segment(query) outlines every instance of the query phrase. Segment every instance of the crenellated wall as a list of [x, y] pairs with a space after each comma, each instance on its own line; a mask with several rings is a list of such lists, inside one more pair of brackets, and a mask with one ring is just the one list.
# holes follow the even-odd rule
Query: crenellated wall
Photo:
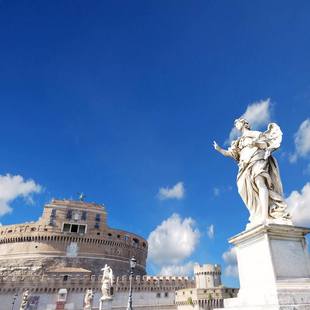
[[[12, 305], [12, 301], [16, 298], [16, 304], [20, 305], [23, 292], [28, 289], [31, 296], [38, 298], [39, 302], [36, 310], [55, 310], [59, 289], [66, 289], [68, 293], [66, 304], [66, 309], [83, 310], [83, 299], [85, 294], [88, 289], [92, 289], [94, 294], [93, 310], [98, 309], [101, 293], [101, 282], [102, 276], [86, 275], [76, 274], [68, 275], [64, 274], [60, 275], [42, 276], [14, 276], [0, 277], [0, 296], [1, 304], [4, 308], [0, 308], [2, 310], [7, 309]], [[159, 309], [176, 309], [174, 300], [176, 290], [195, 286], [193, 279], [186, 277], [164, 277], [142, 276], [135, 276], [133, 279], [133, 293], [134, 309], [142, 309], [146, 310]], [[129, 288], [129, 276], [114, 277], [114, 289], [113, 310], [125, 310], [127, 304]]]
[[[32, 292], [55, 292], [61, 288], [65, 288], [69, 291], [82, 291], [91, 288], [95, 290], [100, 290], [102, 276], [74, 274], [76, 275], [69, 275], [65, 273], [60, 275], [26, 276], [0, 276], [0, 293], [22, 291], [28, 289]], [[188, 277], [172, 277], [140, 276], [133, 276], [133, 281], [132, 283], [134, 290], [139, 291], [173, 290], [194, 287], [195, 283], [193, 279]], [[129, 291], [129, 276], [114, 277], [114, 287], [115, 291]]]

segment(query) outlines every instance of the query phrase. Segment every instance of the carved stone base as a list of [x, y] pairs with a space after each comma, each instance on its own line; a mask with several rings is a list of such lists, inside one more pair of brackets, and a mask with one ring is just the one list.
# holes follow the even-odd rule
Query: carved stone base
[[301, 310], [310, 309], [310, 267], [308, 253], [306, 243], [304, 236], [310, 232], [310, 229], [286, 225], [270, 224], [268, 225], [261, 225], [241, 233], [231, 238], [229, 242], [235, 245], [236, 249], [240, 282], [240, 290], [237, 298], [226, 299], [223, 307], [231, 309], [256, 310], [280, 310]]
[[102, 298], [101, 297], [100, 302], [99, 310], [111, 310], [112, 308], [112, 303], [113, 299], [111, 298]]
[[56, 303], [56, 307], [55, 310], [64, 310], [65, 308], [65, 302], [61, 301], [57, 301]]

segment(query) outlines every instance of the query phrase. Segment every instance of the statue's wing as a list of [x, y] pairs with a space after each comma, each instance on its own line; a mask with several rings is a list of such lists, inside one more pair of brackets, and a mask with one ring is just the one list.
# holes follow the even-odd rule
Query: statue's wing
[[266, 140], [269, 149], [277, 149], [280, 147], [282, 140], [282, 132], [279, 126], [275, 123], [271, 123], [268, 125], [268, 129], [263, 134]]

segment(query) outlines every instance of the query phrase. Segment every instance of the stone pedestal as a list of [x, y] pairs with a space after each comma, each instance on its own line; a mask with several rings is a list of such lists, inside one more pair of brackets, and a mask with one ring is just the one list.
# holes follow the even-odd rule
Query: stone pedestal
[[286, 225], [271, 224], [267, 225], [261, 225], [241, 233], [233, 237], [229, 240], [236, 248], [240, 282], [240, 290], [237, 298], [227, 299], [224, 302], [224, 307], [230, 309], [255, 310], [303, 310], [310, 309], [310, 265], [306, 242], [304, 236], [310, 232], [310, 229]]
[[65, 302], [61, 301], [57, 301], [56, 303], [56, 307], [55, 310], [64, 310], [65, 308]]
[[99, 310], [111, 310], [112, 308], [112, 300], [114, 299], [110, 298], [102, 298], [101, 297], [100, 302]]

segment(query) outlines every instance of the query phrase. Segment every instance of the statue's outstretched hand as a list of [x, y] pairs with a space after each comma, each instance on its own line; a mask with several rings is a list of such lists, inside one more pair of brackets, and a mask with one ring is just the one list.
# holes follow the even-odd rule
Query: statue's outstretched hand
[[214, 141], [213, 140], [213, 145], [215, 150], [220, 151], [221, 149], [221, 147]]

